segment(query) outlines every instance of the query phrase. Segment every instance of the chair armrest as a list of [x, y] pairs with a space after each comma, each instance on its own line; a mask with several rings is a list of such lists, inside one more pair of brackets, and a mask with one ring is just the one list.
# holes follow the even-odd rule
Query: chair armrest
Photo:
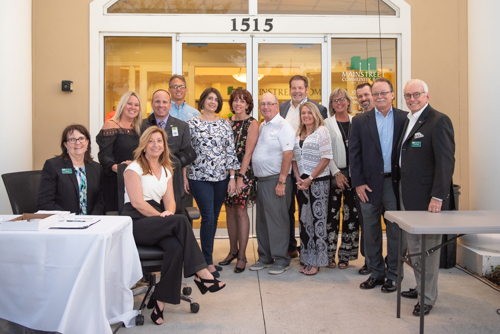
[[191, 221], [196, 219], [200, 218], [200, 214], [198, 209], [194, 207], [186, 207], [185, 210], [189, 220]]

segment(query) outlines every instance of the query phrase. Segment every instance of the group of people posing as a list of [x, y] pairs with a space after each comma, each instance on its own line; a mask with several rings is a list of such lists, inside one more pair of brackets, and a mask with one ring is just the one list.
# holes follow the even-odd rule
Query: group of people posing
[[[235, 273], [244, 272], [247, 263], [246, 254], [250, 226], [247, 207], [256, 203], [256, 228], [259, 259], [248, 268], [255, 271], [270, 267], [269, 274], [280, 274], [289, 269], [291, 259], [300, 255], [301, 273], [314, 276], [323, 267], [346, 269], [358, 256], [358, 247], [366, 260], [358, 273], [371, 276], [359, 286], [366, 290], [382, 284], [382, 292], [395, 292], [398, 249], [398, 226], [386, 220], [387, 258], [382, 257], [382, 216], [385, 211], [398, 209], [439, 211], [451, 209], [452, 177], [454, 166], [453, 128], [449, 117], [430, 108], [428, 86], [421, 80], [411, 80], [405, 87], [404, 96], [411, 114], [392, 107], [394, 92], [390, 81], [383, 78], [359, 85], [356, 90], [358, 102], [365, 112], [354, 117], [350, 115], [353, 102], [345, 89], [337, 88], [330, 94], [328, 108], [308, 99], [308, 78], [296, 74], [289, 81], [291, 100], [279, 104], [277, 97], [271, 93], [263, 94], [258, 104], [264, 120], [261, 124], [251, 116], [254, 106], [252, 95], [240, 87], [231, 93], [228, 104], [233, 115], [227, 119], [218, 117], [224, 101], [216, 88], [207, 88], [199, 98], [199, 111], [185, 104], [186, 80], [180, 75], [172, 75], [168, 90], [158, 89], [152, 96], [152, 113], [143, 121], [140, 97], [134, 92], [126, 93], [120, 100], [114, 117], [105, 123], [97, 136], [100, 165], [92, 160], [88, 130], [80, 125], [71, 125], [64, 130], [61, 140], [62, 154], [49, 160], [44, 165], [38, 199], [38, 209], [71, 211], [80, 214], [102, 214], [119, 209], [118, 173], [124, 173], [125, 191], [122, 214], [132, 217], [135, 241], [139, 245], [157, 245], [165, 251], [161, 279], [154, 291], [155, 309], [150, 317], [157, 324], [162, 324], [164, 303], [179, 304], [182, 273], [187, 277], [193, 276], [201, 292], [215, 292], [226, 286], [217, 279], [222, 268], [236, 260]], [[215, 266], [212, 255], [219, 214], [225, 204], [230, 246], [228, 256]], [[178, 214], [185, 194], [194, 197], [201, 213], [200, 249], [186, 217]], [[435, 283], [426, 284], [424, 312], [429, 312], [437, 297], [437, 274], [439, 255], [426, 261]], [[300, 249], [295, 239], [295, 196], [299, 207]], [[418, 278], [416, 288], [402, 293], [404, 297], [415, 298], [421, 293]], [[418, 236], [407, 236], [411, 254], [419, 246]], [[414, 314], [420, 315], [420, 305], [416, 304]]]

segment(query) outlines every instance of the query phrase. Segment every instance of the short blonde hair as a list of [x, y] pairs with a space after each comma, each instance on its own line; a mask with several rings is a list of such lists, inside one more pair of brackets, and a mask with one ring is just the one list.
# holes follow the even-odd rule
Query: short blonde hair
[[351, 113], [352, 105], [352, 101], [346, 90], [342, 88], [337, 88], [331, 92], [329, 99], [329, 110], [330, 116], [331, 116], [335, 115], [336, 111], [334, 109], [332, 105], [333, 100], [338, 96], [341, 95], [347, 99], [348, 103], [347, 109], [347, 113], [350, 114]]

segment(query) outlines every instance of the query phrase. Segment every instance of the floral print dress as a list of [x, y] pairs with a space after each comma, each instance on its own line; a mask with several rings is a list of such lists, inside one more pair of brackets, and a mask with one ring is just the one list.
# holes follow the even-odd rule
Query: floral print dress
[[[239, 206], [244, 208], [255, 203], [256, 196], [255, 179], [251, 162], [250, 163], [247, 169], [244, 173], [238, 170], [236, 173], [240, 173], [244, 175], [243, 182], [245, 187], [239, 195], [231, 195], [227, 194], [225, 201], [225, 204], [231, 206]], [[245, 154], [246, 143], [248, 134], [248, 130], [253, 120], [255, 120], [252, 116], [244, 120], [239, 120], [235, 121], [229, 118], [233, 131], [237, 158], [241, 166], [241, 164]]]

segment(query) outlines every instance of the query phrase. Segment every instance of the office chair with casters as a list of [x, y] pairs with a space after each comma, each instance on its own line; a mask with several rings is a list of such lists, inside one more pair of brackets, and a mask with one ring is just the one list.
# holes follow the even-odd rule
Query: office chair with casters
[[[139, 307], [139, 313], [136, 317], [136, 325], [144, 325], [144, 317], [141, 311], [146, 307], [151, 310], [154, 306], [154, 302], [152, 298], [152, 292], [156, 283], [156, 272], [160, 272], [164, 254], [164, 251], [158, 246], [137, 246], [144, 277], [148, 287]], [[182, 191], [182, 172], [179, 166], [174, 169], [174, 191], [176, 203], [176, 214], [182, 214], [186, 215], [192, 226], [192, 221], [200, 217], [199, 211], [195, 207], [181, 208], [181, 196], [179, 195]], [[117, 169], [118, 183], [118, 197], [119, 201], [118, 206], [120, 215], [124, 206], [124, 197], [125, 187], [123, 174], [127, 165], [119, 164]], [[185, 301], [190, 303], [190, 312], [195, 313], [199, 312], [200, 305], [194, 301], [190, 296], [192, 292], [192, 288], [188, 286], [182, 287], [181, 300]]]
[[30, 171], [18, 172], [3, 174], [2, 177], [11, 205], [13, 213], [14, 214], [33, 213], [37, 211], [37, 201], [38, 191], [42, 170]]

